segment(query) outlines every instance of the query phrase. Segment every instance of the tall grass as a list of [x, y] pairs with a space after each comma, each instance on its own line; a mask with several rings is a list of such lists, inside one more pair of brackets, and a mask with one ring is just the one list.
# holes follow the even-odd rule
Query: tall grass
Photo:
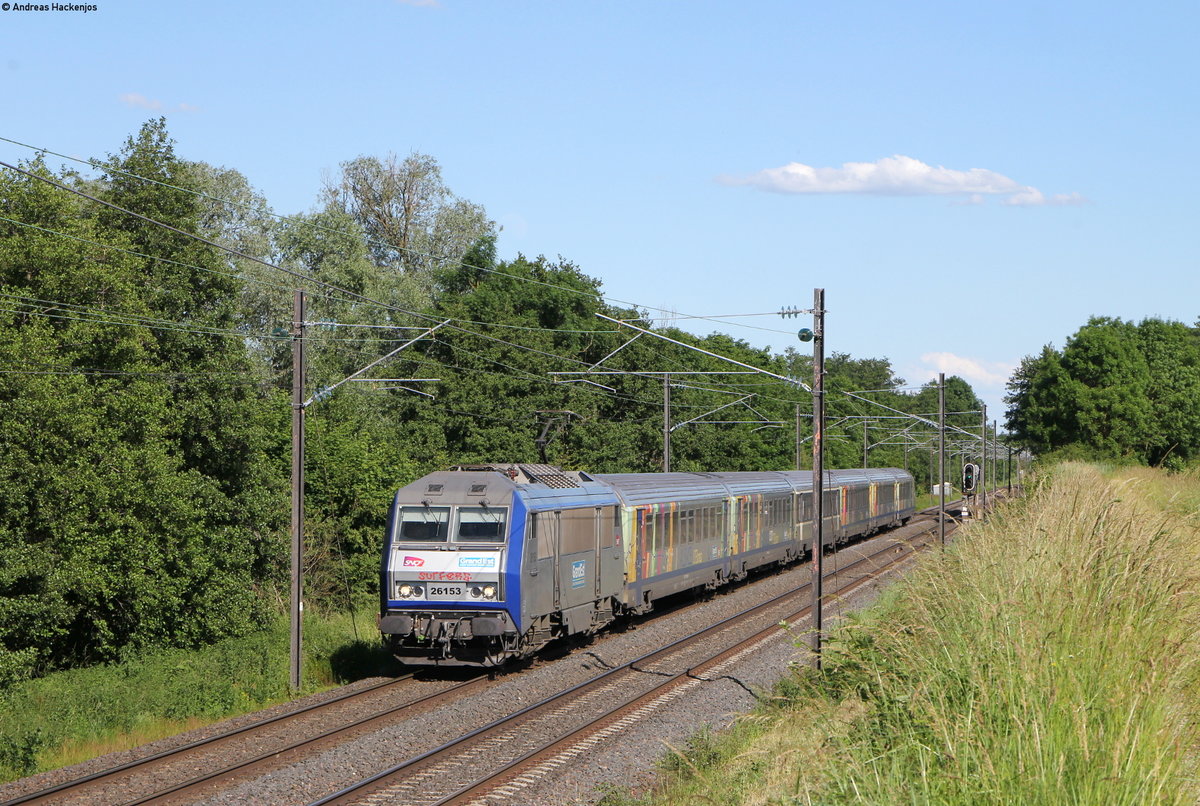
[[[200, 649], [157, 652], [125, 663], [59, 672], [0, 690], [0, 781], [84, 760], [110, 751], [124, 749], [233, 715], [255, 710], [289, 699], [289, 625], [282, 618], [270, 629]], [[392, 663], [377, 641], [372, 610], [364, 607], [355, 624], [349, 616], [306, 614], [304, 679], [309, 692], [363, 677], [395, 670]]]
[[1200, 794], [1195, 776], [1200, 689], [1200, 479], [1116, 468], [1108, 478], [1096, 467], [1066, 464], [1028, 490], [1028, 497], [1001, 510], [987, 524], [972, 526], [950, 549], [924, 563], [876, 607], [836, 630], [826, 648], [824, 673], [799, 672], [782, 703], [753, 719], [770, 723], [754, 741], [737, 741], [725, 764], [681, 776], [688, 781], [654, 802], [844, 804], [1195, 804]]

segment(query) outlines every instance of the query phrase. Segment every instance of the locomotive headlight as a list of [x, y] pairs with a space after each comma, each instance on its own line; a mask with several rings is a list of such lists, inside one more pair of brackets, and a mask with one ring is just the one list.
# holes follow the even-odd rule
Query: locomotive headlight
[[413, 592], [413, 586], [407, 584], [399, 585], [398, 593], [401, 598], [408, 598], [412, 596]]
[[496, 595], [496, 587], [493, 585], [485, 585], [482, 590], [482, 594], [484, 598], [490, 599], [494, 599]]
[[478, 598], [483, 595], [482, 590], [479, 586], [470, 586], [470, 595], [474, 598]]

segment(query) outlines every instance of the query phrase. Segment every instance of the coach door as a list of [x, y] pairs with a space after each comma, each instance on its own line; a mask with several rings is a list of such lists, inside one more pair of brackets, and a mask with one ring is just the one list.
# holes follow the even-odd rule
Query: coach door
[[798, 551], [806, 551], [811, 550], [812, 514], [812, 501], [813, 493], [809, 492], [793, 492], [793, 538], [796, 542]]
[[595, 598], [618, 595], [622, 587], [624, 575], [623, 563], [624, 559], [620, 538], [619, 510], [614, 505], [596, 509], [596, 557], [599, 559], [594, 591]]
[[722, 561], [721, 570], [723, 575], [727, 576], [731, 573], [732, 565], [731, 557], [735, 550], [737, 529], [737, 497], [724, 499], [722, 513], [723, 517], [721, 537], [722, 547]]

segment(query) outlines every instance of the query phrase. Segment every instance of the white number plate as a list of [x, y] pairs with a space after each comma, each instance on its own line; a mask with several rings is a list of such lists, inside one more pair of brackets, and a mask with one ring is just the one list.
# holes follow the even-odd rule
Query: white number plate
[[440, 583], [436, 584], [429, 584], [427, 590], [427, 600], [459, 600], [466, 598], [466, 590], [464, 585], [458, 584], [449, 584]]

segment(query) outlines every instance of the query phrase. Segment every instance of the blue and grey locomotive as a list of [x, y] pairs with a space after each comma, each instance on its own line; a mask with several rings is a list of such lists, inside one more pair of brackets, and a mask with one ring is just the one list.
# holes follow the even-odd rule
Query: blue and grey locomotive
[[[792, 561], [812, 550], [812, 472], [589, 474], [540, 465], [461, 466], [431, 474], [397, 491], [389, 517], [382, 559], [380, 630], [395, 655], [406, 664], [494, 665], [533, 653], [555, 638], [597, 632], [622, 613], [647, 613], [658, 598], [689, 589], [713, 588], [741, 578], [755, 567]], [[907, 521], [914, 513], [914, 485], [911, 475], [898, 469], [829, 470], [825, 490], [824, 542], [828, 545]]]

